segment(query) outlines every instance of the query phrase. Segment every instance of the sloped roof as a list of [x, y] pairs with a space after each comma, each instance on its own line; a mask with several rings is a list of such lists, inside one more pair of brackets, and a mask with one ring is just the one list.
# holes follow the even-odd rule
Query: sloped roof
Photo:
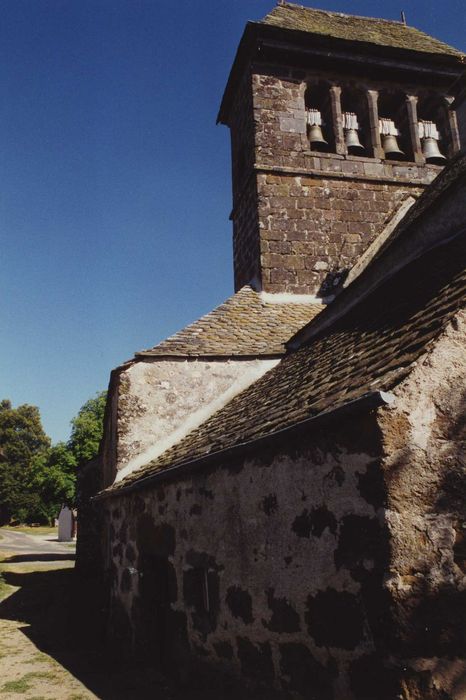
[[284, 354], [286, 341], [321, 311], [323, 307], [319, 302], [312, 303], [312, 298], [295, 301], [291, 298], [284, 303], [282, 298], [277, 295], [270, 295], [266, 297], [249, 286], [245, 286], [214, 310], [162, 342], [153, 348], [137, 353], [135, 357], [154, 357], [167, 356], [190, 357], [213, 356], [247, 356], [280, 355]]
[[341, 39], [368, 43], [395, 48], [404, 49], [434, 54], [462, 55], [460, 51], [434, 38], [415, 28], [396, 21], [350, 15], [314, 9], [290, 3], [285, 3], [276, 7], [263, 19], [262, 23], [286, 29], [307, 32]]
[[369, 391], [390, 389], [408, 373], [413, 364], [439, 334], [454, 314], [466, 302], [466, 235], [461, 235], [446, 244], [434, 248], [407, 265], [354, 307], [325, 333], [310, 344], [285, 357], [280, 363], [179, 443], [145, 466], [110, 488], [114, 492], [167, 468], [200, 459], [213, 453], [259, 439], [362, 396]]

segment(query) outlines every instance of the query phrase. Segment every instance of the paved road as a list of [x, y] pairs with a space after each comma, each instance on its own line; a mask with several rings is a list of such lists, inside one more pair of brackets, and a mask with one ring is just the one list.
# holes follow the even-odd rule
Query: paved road
[[36, 555], [38, 559], [53, 560], [53, 556], [57, 556], [57, 560], [67, 557], [72, 558], [73, 550], [70, 546], [71, 543], [61, 543], [56, 540], [56, 535], [31, 535], [1, 528], [0, 533], [1, 537], [0, 542], [0, 551], [17, 555], [27, 557], [32, 561]]

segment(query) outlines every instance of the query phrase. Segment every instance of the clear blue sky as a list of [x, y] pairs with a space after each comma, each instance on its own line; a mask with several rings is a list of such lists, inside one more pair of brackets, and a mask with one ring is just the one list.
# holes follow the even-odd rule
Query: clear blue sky
[[[54, 440], [68, 439], [70, 420], [86, 400], [107, 386], [110, 370], [138, 350], [151, 346], [214, 307], [232, 292], [231, 224], [228, 219], [231, 203], [229, 136], [227, 128], [215, 125], [216, 114], [233, 57], [246, 20], [262, 18], [275, 4], [274, 0], [4, 0], [0, 1], [0, 332], [0, 397], [40, 406], [44, 427]], [[316, 8], [396, 19], [404, 8], [409, 23], [466, 51], [466, 13], [464, 0], [337, 0], [311, 3]]]

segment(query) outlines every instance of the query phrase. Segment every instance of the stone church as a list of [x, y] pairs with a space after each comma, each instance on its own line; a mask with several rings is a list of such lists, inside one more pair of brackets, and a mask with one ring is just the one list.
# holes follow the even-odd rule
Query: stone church
[[142, 654], [158, 668], [201, 667], [286, 698], [322, 700], [466, 699], [466, 571], [465, 426], [466, 156], [460, 148], [466, 141], [464, 54], [404, 23], [345, 15], [280, 3], [263, 20], [246, 24], [221, 103], [218, 121], [231, 129], [235, 293], [218, 308], [155, 347], [143, 351], [112, 372], [101, 453], [82, 473], [77, 566], [101, 570], [107, 584], [109, 636], [120, 649]]

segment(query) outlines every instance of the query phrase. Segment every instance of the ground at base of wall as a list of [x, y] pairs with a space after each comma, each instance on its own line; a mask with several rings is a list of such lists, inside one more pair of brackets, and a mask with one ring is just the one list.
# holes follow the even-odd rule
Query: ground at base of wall
[[[125, 700], [151, 697], [155, 700], [179, 700], [169, 690], [167, 682], [157, 674], [148, 675], [122, 665], [115, 668], [103, 654], [98, 598], [94, 582], [80, 580], [74, 573], [74, 556], [71, 552], [67, 558], [48, 562], [45, 555], [31, 562], [24, 554], [9, 552], [0, 554], [0, 697], [4, 700], [15, 700], [20, 697], [30, 700]], [[86, 609], [80, 602], [86, 601]]]

